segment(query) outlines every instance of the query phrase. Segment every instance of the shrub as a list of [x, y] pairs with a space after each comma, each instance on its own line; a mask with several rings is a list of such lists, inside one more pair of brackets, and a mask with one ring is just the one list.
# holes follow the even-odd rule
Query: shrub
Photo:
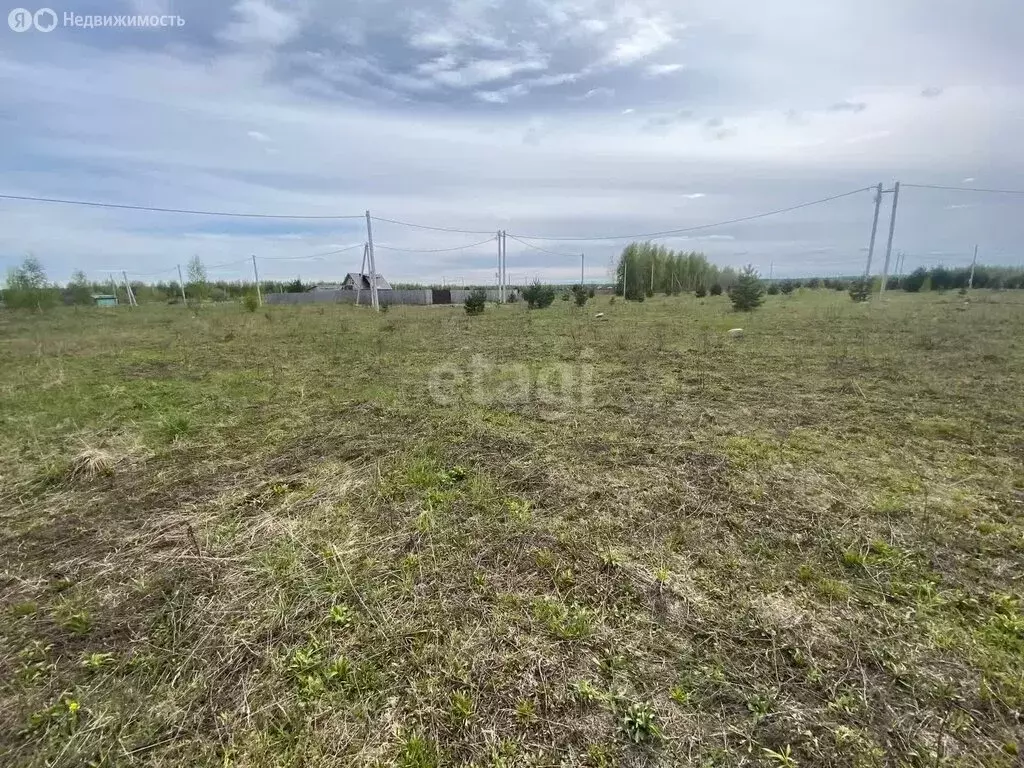
[[794, 282], [790, 280], [782, 281], [779, 287], [782, 294], [788, 295], [792, 293], [795, 287]]
[[767, 287], [767, 295], [779, 295], [780, 291], [780, 287], [777, 283], [773, 282]]
[[482, 289], [474, 289], [464, 301], [465, 314], [473, 316], [483, 314], [485, 310], [486, 302], [486, 291]]
[[695, 296], [698, 298], [703, 298], [707, 296], [707, 290], [704, 286], [699, 286], [695, 291]]
[[522, 291], [523, 298], [527, 301], [529, 308], [534, 309], [540, 309], [548, 307], [553, 303], [556, 295], [554, 288], [542, 285], [539, 280], [536, 280]]
[[903, 278], [902, 285], [904, 291], [916, 293], [922, 290], [929, 277], [929, 273], [927, 269], [920, 267], [909, 275]]
[[6, 288], [2, 294], [8, 308], [33, 309], [41, 310], [56, 305], [60, 294], [49, 285], [44, 269], [38, 259], [29, 255], [18, 268], [12, 269], [8, 272]]
[[581, 307], [585, 305], [591, 296], [582, 285], [574, 285], [572, 288], [572, 292], [576, 306]]
[[247, 312], [254, 313], [259, 307], [259, 302], [255, 294], [249, 293], [243, 297], [243, 306]]
[[739, 311], [750, 311], [757, 308], [763, 303], [764, 287], [754, 267], [749, 265], [744, 268], [730, 293], [730, 297], [734, 308]]
[[722, 284], [716, 283], [711, 286], [710, 293], [711, 296], [719, 296], [723, 294], [723, 289]]
[[860, 303], [869, 301], [871, 291], [871, 283], [870, 279], [861, 278], [852, 282], [849, 289], [849, 295], [854, 302]]

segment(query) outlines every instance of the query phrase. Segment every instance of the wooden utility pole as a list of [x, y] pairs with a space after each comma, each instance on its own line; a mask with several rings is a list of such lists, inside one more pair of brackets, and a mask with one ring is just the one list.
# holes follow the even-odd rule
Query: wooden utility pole
[[879, 183], [876, 190], [874, 215], [871, 233], [864, 279], [866, 282], [870, 277], [871, 269], [875, 245], [883, 191], [883, 184]]
[[183, 302], [187, 304], [187, 299], [185, 289], [185, 285], [182, 274], [180, 264], [176, 265], [179, 278], [179, 282], [180, 290]]
[[888, 278], [890, 262], [896, 223], [897, 211], [900, 189], [900, 182], [896, 181], [893, 190], [893, 201], [885, 260], [883, 270], [882, 281], [880, 289], [880, 295], [884, 294]]
[[976, 244], [975, 246], [970, 275], [969, 280], [968, 289], [973, 289], [973, 284], [978, 254], [978, 245]]
[[262, 307], [263, 303], [259, 277], [255, 255], [252, 255], [252, 261], [258, 302], [258, 306]]
[[377, 275], [375, 265], [375, 259], [373, 239], [371, 217], [370, 211], [366, 210], [367, 240], [367, 250], [369, 259], [370, 271], [370, 284], [372, 307], [379, 312], [379, 300], [377, 284]]

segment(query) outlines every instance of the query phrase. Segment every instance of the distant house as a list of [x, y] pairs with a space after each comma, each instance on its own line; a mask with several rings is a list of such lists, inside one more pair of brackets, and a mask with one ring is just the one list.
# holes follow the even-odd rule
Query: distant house
[[118, 306], [118, 298], [114, 295], [107, 295], [92, 295], [91, 298], [93, 301], [95, 306], [102, 307], [114, 307]]
[[[371, 279], [369, 275], [357, 273], [348, 273], [346, 277], [342, 283], [341, 288], [347, 290], [370, 290], [371, 286]], [[382, 275], [376, 274], [377, 290], [391, 290], [392, 286], [384, 279]]]

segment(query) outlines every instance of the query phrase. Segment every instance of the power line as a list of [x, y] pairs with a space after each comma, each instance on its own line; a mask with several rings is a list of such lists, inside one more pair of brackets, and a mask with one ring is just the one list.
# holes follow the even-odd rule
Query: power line
[[365, 243], [360, 243], [349, 246], [340, 249], [317, 254], [309, 256], [295, 257], [266, 257], [258, 256], [257, 259], [262, 260], [287, 261], [310, 260], [321, 258], [342, 253], [363, 247]]
[[371, 217], [372, 220], [387, 223], [414, 228], [433, 231], [478, 235], [489, 234], [493, 234], [488, 231], [474, 230], [467, 230], [455, 228], [437, 227], [390, 219], [377, 217]]
[[552, 251], [532, 244], [524, 241], [513, 235], [507, 235], [512, 239], [529, 248], [552, 255], [568, 258], [575, 258], [579, 257], [580, 253], [571, 254]]
[[178, 209], [87, 201], [29, 196], [23, 196], [0, 194], [0, 199], [60, 204], [115, 209], [223, 217], [270, 219], [332, 220], [355, 219], [362, 219], [362, 215], [296, 215], [226, 212], [202, 210]]
[[905, 183], [901, 186], [922, 189], [931, 189], [970, 192], [1000, 194], [1024, 195], [1024, 190], [1012, 190], [984, 188], [960, 187], [952, 186], [919, 184]]
[[874, 189], [874, 187], [865, 187], [840, 194], [784, 208], [760, 213], [734, 219], [691, 227], [658, 232], [626, 235], [586, 237], [550, 237], [519, 235], [510, 235], [517, 239], [545, 240], [550, 242], [595, 241], [646, 239], [669, 236], [735, 224], [785, 213], [847, 197]]
[[379, 244], [374, 245], [376, 248], [393, 251], [411, 253], [442, 253], [463, 250], [481, 246], [494, 241], [494, 235], [484, 240], [474, 243], [466, 245], [449, 248], [437, 249], [408, 249], [395, 247]]
[[205, 269], [209, 270], [249, 263], [249, 259], [248, 258], [237, 261], [219, 264], [209, 265], [203, 265]]

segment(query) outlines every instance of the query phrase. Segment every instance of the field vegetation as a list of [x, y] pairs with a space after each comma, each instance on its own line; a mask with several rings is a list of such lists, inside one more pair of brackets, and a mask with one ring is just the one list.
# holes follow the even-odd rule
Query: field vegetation
[[789, 287], [750, 313], [734, 313], [728, 295], [682, 295], [627, 302], [602, 296], [531, 311], [521, 302], [470, 316], [460, 307], [393, 307], [386, 315], [343, 305], [258, 308], [231, 305], [0, 310], [0, 764], [15, 766], [735, 766], [1017, 766], [1021, 761], [1024, 660], [1024, 303], [1017, 292], [907, 293], [855, 304], [845, 292]]

